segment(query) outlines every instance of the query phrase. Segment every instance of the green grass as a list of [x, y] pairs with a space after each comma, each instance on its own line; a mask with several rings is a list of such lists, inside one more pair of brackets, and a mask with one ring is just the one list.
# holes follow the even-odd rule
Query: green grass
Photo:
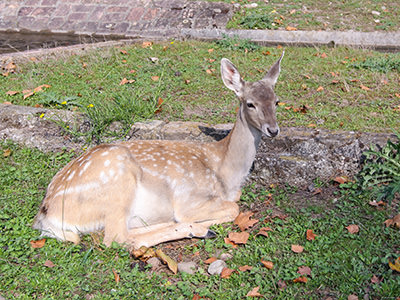
[[[234, 121], [238, 102], [233, 93], [223, 86], [219, 72], [221, 57], [228, 57], [235, 63], [244, 78], [250, 81], [259, 80], [281, 53], [282, 49], [270, 47], [256, 47], [247, 41], [234, 39], [226, 39], [217, 43], [192, 42], [176, 42], [155, 44], [150, 48], [142, 48], [142, 44], [123, 47], [91, 51], [81, 56], [76, 55], [17, 65], [17, 72], [0, 77], [0, 94], [3, 100], [22, 105], [37, 105], [82, 111], [88, 113], [96, 127], [89, 133], [93, 136], [101, 135], [114, 120], [122, 123], [122, 131], [126, 132], [132, 122], [154, 118], [169, 121], [184, 120], [201, 121], [213, 124]], [[282, 64], [282, 71], [276, 87], [276, 93], [284, 104], [278, 108], [278, 120], [282, 126], [314, 126], [318, 128], [376, 132], [389, 131], [393, 128], [400, 128], [400, 112], [395, 109], [399, 103], [398, 83], [400, 54], [381, 53], [369, 50], [343, 48], [299, 48], [287, 47]], [[48, 84], [52, 86], [25, 99], [21, 93], [11, 96], [5, 94], [9, 91], [21, 91], [34, 88], [43, 84]], [[308, 106], [307, 113], [296, 112], [292, 109]], [[119, 84], [124, 77], [135, 82], [123, 85]], [[160, 110], [156, 113], [160, 97], [163, 102]], [[157, 81], [152, 80], [152, 76], [159, 76]], [[379, 72], [381, 67], [386, 72]]]
[[[123, 248], [116, 246], [106, 249], [88, 235], [79, 246], [48, 239], [45, 246], [39, 249], [32, 248], [29, 241], [38, 239], [38, 232], [30, 227], [52, 175], [73, 157], [74, 153], [45, 154], [33, 149], [21, 148], [12, 144], [0, 143], [0, 153], [7, 149], [12, 151], [10, 156], [0, 155], [0, 245], [0, 270], [1, 278], [0, 295], [8, 299], [172, 299], [192, 299], [194, 294], [213, 299], [243, 299], [252, 288], [260, 286], [259, 292], [269, 299], [324, 299], [330, 296], [336, 299], [346, 299], [349, 294], [357, 294], [361, 300], [367, 293], [371, 299], [394, 299], [400, 295], [400, 275], [388, 268], [388, 260], [392, 261], [399, 256], [400, 230], [383, 226], [383, 221], [395, 214], [396, 201], [381, 211], [368, 205], [369, 193], [360, 193], [351, 185], [338, 189], [316, 183], [324, 189], [334, 189], [331, 195], [318, 200], [306, 193], [291, 187], [257, 187], [251, 185], [244, 188], [241, 202], [242, 210], [252, 210], [260, 221], [250, 231], [251, 235], [247, 244], [234, 249], [225, 244], [223, 238], [236, 227], [230, 224], [213, 227], [218, 234], [217, 238], [210, 240], [190, 240], [185, 243], [177, 242], [156, 246], [167, 253], [172, 248], [177, 249], [177, 260], [191, 260], [198, 258], [200, 270], [195, 275], [181, 274], [174, 275], [168, 271], [153, 273], [147, 268], [140, 270], [138, 262]], [[216, 251], [229, 252], [233, 257], [227, 262], [230, 269], [235, 269], [246, 264], [253, 267], [251, 271], [234, 273], [227, 279], [207, 275], [204, 259], [214, 255]], [[308, 266], [313, 271], [306, 284], [293, 282], [299, 275], [297, 271], [299, 266]], [[258, 229], [265, 226], [273, 228], [268, 237], [256, 236]], [[351, 236], [345, 228], [352, 223], [360, 226], [360, 232]], [[291, 244], [304, 245], [304, 253], [296, 254], [291, 251]], [[275, 267], [270, 271], [259, 264], [260, 260], [271, 260]], [[317, 236], [314, 241], [307, 241], [305, 235], [307, 229], [312, 229]], [[266, 223], [267, 217], [277, 213], [288, 214], [286, 219], [275, 218]], [[373, 274], [383, 280], [379, 283], [370, 283]], [[287, 287], [281, 291], [278, 286], [278, 280], [284, 281]], [[56, 266], [48, 268], [44, 265], [48, 259]], [[272, 196], [271, 205], [264, 202], [271, 192]], [[115, 280], [113, 270], [121, 276], [118, 284]]]
[[[228, 3], [238, 3], [242, 5], [254, 3], [259, 5], [255, 8], [247, 8], [243, 6], [235, 13], [232, 19], [227, 26], [228, 28], [251, 29], [284, 29], [288, 26], [294, 27], [300, 30], [330, 30], [381, 31], [395, 31], [399, 29], [400, 9], [400, 4], [397, 0], [381, 1], [376, 0], [372, 1], [363, 0], [359, 1], [354, 0], [348, 1], [332, 0], [334, 1], [314, 0], [305, 0], [285, 1], [279, 0], [259, 1], [243, 0], [239, 1], [223, 0]], [[373, 11], [378, 12], [380, 15], [372, 14]], [[216, 0], [207, 0], [210, 1], [218, 1]]]

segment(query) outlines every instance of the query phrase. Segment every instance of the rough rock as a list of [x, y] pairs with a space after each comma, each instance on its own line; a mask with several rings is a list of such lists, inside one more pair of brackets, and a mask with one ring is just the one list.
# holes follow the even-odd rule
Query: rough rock
[[196, 263], [192, 261], [188, 261], [190, 262], [184, 262], [178, 263], [178, 271], [180, 272], [184, 272], [192, 275], [195, 274], [195, 273], [197, 269]]
[[220, 259], [224, 261], [226, 261], [232, 259], [233, 256], [231, 254], [227, 253], [223, 253], [220, 255]]
[[222, 260], [216, 260], [209, 265], [208, 269], [208, 273], [211, 275], [220, 275], [223, 269], [227, 267], [226, 263]]
[[156, 257], [152, 257], [147, 260], [147, 264], [151, 265], [152, 266], [152, 270], [154, 270], [161, 266], [161, 261]]

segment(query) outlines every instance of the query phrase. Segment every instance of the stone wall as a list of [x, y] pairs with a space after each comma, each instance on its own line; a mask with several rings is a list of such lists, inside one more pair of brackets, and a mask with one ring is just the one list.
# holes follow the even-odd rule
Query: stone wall
[[[281, 134], [272, 140], [267, 138], [263, 139], [258, 152], [250, 179], [265, 185], [273, 183], [287, 183], [291, 185], [302, 186], [308, 185], [316, 178], [326, 181], [340, 175], [352, 176], [357, 173], [360, 168], [360, 160], [362, 153], [372, 145], [384, 145], [388, 139], [396, 140], [395, 135], [380, 133], [366, 133], [297, 128], [281, 128]], [[85, 139], [74, 139], [56, 123], [62, 121], [71, 128], [75, 128], [82, 133], [90, 129], [90, 122], [83, 115], [66, 111], [59, 111], [40, 108], [26, 107], [0, 104], [0, 139], [13, 141], [31, 147], [35, 147], [43, 151], [59, 151], [63, 149], [72, 149], [81, 151]], [[233, 124], [220, 124], [212, 127], [202, 123], [190, 122], [173, 122], [167, 123], [157, 120], [146, 123], [137, 123], [133, 125], [130, 134], [126, 139], [158, 139], [181, 140], [197, 140], [203, 142], [209, 142], [220, 139], [227, 135]]]

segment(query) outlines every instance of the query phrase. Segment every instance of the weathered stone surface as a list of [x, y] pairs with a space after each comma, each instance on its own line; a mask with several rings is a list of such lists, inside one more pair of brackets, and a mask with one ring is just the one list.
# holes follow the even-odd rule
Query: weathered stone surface
[[226, 263], [222, 260], [216, 260], [209, 265], [208, 269], [208, 273], [211, 275], [220, 275], [223, 269], [227, 267]]
[[197, 267], [195, 262], [191, 261], [187, 262], [184, 262], [178, 263], [178, 271], [180, 272], [184, 272], [192, 275], [195, 274]]
[[[362, 153], [372, 145], [384, 145], [389, 138], [393, 140], [397, 139], [394, 134], [376, 133], [343, 132], [314, 129], [294, 128], [282, 128], [279, 136], [273, 139], [263, 139], [259, 148], [249, 180], [265, 185], [273, 183], [287, 183], [291, 185], [308, 187], [314, 179], [330, 180], [338, 175], [352, 176], [359, 171]], [[85, 139], [73, 140], [56, 122], [62, 120], [71, 128], [77, 128], [81, 133], [90, 130], [91, 123], [82, 114], [39, 108], [0, 104], [0, 139], [4, 140], [8, 139], [30, 147], [36, 147], [43, 151], [59, 151], [63, 149], [80, 149], [83, 145]], [[133, 139], [195, 140], [201, 142], [209, 142], [221, 139], [226, 136], [233, 124], [221, 124], [212, 127], [202, 123], [190, 122], [173, 122], [167, 123], [157, 120], [146, 123], [137, 123], [133, 125], [128, 138]], [[119, 123], [115, 123], [109, 128], [117, 130]]]

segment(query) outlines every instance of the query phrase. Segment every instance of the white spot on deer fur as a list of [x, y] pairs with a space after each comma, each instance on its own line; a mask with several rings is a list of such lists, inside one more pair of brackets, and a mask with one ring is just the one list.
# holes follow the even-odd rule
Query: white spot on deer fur
[[100, 179], [104, 185], [105, 184], [109, 181], [109, 179], [107, 175], [106, 175], [104, 171], [101, 171], [100, 175]]
[[161, 157], [161, 161], [162, 159], [164, 162], [165, 158], [166, 157]]
[[111, 162], [109, 161], [111, 160], [107, 160], [104, 162], [104, 166], [107, 167], [109, 166]]
[[73, 178], [75, 174], [75, 169], [69, 176], [67, 179], [67, 181], [73, 180], [71, 179]]
[[114, 169], [110, 169], [109, 171], [109, 175], [112, 179], [114, 177], [116, 172], [115, 171]]
[[125, 159], [124, 158], [122, 155], [117, 155], [117, 159], [121, 161]]
[[167, 160], [167, 164], [170, 165], [173, 163], [169, 160]]
[[153, 167], [157, 168], [159, 166], [157, 164], [153, 164]]
[[109, 154], [109, 153], [110, 152], [106, 151], [102, 153], [101, 156], [105, 156]]

